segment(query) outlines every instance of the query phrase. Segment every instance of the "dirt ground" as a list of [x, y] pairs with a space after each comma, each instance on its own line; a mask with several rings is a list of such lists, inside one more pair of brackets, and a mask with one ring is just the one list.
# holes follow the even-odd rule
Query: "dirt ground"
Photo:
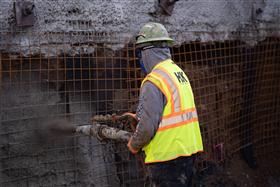
[[237, 155], [224, 164], [223, 168], [221, 168], [214, 166], [203, 174], [198, 176], [195, 180], [195, 186], [204, 187], [209, 187], [207, 186], [214, 187], [280, 187], [280, 169], [279, 171], [280, 163], [275, 156], [275, 158], [270, 157], [265, 160], [259, 161], [257, 169], [251, 169], [243, 159], [238, 155]]

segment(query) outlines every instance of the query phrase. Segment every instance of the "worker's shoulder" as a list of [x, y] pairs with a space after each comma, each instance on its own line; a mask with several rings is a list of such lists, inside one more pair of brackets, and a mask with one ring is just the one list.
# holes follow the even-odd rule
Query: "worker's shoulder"
[[143, 83], [142, 88], [143, 89], [152, 89], [157, 88], [155, 84], [153, 83], [151, 82], [153, 81], [147, 80]]
[[146, 92], [144, 93], [150, 94], [161, 93], [160, 89], [153, 83], [150, 81], [148, 80], [144, 82], [141, 88], [141, 92]]

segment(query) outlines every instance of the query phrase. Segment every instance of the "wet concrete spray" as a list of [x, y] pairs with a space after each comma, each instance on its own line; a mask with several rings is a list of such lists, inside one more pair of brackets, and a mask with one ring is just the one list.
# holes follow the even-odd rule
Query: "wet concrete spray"
[[[1, 117], [0, 152], [1, 160], [0, 164], [1, 172], [0, 184], [4, 186], [10, 187], [18, 185], [23, 186], [97, 186], [121, 186], [125, 184], [141, 185], [136, 177], [140, 178], [136, 168], [135, 159], [129, 155], [125, 144], [112, 142], [101, 142], [93, 137], [87, 137], [71, 133], [74, 126], [81, 125], [85, 125], [90, 124], [90, 118], [94, 115], [101, 111], [111, 111], [114, 107], [108, 107], [104, 101], [99, 103], [97, 99], [106, 100], [110, 100], [118, 94], [118, 98], [124, 99], [127, 94], [119, 91], [113, 94], [112, 90], [104, 95], [104, 91], [79, 91], [82, 89], [89, 90], [95, 86], [94, 78], [92, 81], [77, 81], [70, 76], [68, 84], [64, 81], [65, 75], [61, 74], [57, 75], [57, 71], [53, 74], [48, 71], [20, 71], [20, 73], [15, 73], [10, 76], [6, 74], [2, 77], [1, 92]], [[57, 61], [42, 59], [40, 62], [32, 59], [32, 67], [30, 67], [30, 61], [24, 60], [18, 65], [17, 59], [13, 57], [12, 64], [14, 69], [48, 69], [62, 68]], [[113, 102], [112, 102], [117, 109], [127, 108], [126, 104], [119, 101]], [[103, 66], [112, 65], [112, 61], [99, 61], [93, 62]], [[102, 74], [103, 77], [114, 76], [121, 77], [126, 75], [115, 73], [113, 75], [109, 74]], [[99, 82], [99, 84], [106, 84], [108, 88], [115, 88], [107, 82]], [[121, 83], [113, 85], [119, 88]], [[90, 67], [95, 67], [95, 64], [91, 64]], [[65, 86], [68, 90], [62, 90]], [[101, 55], [104, 57], [109, 55]]]
[[[72, 124], [78, 125], [88, 123], [94, 108], [88, 104], [78, 105], [74, 102], [82, 98], [89, 98], [89, 96], [76, 93], [70, 96], [70, 111], [89, 111], [86, 113], [76, 113], [70, 116], [70, 118], [56, 117], [59, 115], [65, 115], [65, 105], [60, 103], [61, 99], [61, 95], [54, 89], [49, 86], [42, 84], [35, 85], [30, 82], [30, 84], [24, 84], [2, 85], [1, 94], [1, 134], [0, 138], [1, 146], [0, 152], [1, 158], [1, 185], [11, 187], [16, 185], [25, 186], [50, 186], [55, 185], [78, 186], [91, 186], [100, 185], [119, 186], [119, 180], [116, 175], [112, 175], [116, 170], [116, 166], [106, 164], [105, 162], [114, 163], [114, 153], [105, 147], [113, 145], [110, 144], [102, 146], [98, 140], [92, 137], [74, 136], [70, 132], [73, 128]], [[106, 155], [108, 160], [104, 160], [104, 155]], [[109, 181], [106, 176], [111, 176]]]

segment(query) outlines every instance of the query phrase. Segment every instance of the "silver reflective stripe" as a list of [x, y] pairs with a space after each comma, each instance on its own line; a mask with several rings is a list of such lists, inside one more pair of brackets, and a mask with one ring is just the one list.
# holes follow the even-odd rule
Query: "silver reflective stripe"
[[172, 79], [168, 74], [163, 71], [159, 69], [156, 69], [152, 72], [156, 72], [156, 73], [161, 75], [167, 82], [169, 85], [171, 89], [172, 94], [171, 96], [173, 97], [174, 103], [174, 111], [177, 112], [181, 111], [180, 100], [179, 89], [178, 91], [176, 87], [176, 83], [174, 83]]
[[187, 112], [179, 115], [170, 117], [165, 119], [162, 119], [160, 124], [159, 127], [160, 128], [165, 127], [171, 125], [177, 124], [182, 122], [187, 121], [194, 119], [197, 119], [198, 118], [196, 110], [188, 112]]

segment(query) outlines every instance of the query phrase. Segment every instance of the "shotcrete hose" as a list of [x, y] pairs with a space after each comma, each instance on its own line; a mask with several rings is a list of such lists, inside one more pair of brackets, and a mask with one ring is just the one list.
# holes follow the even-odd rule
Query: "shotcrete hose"
[[132, 135], [132, 133], [105, 125], [95, 124], [91, 125], [78, 126], [76, 129], [76, 132], [79, 133], [90, 136], [93, 136], [97, 138], [102, 141], [102, 140], [107, 139], [117, 140], [124, 141], [128, 141]]

